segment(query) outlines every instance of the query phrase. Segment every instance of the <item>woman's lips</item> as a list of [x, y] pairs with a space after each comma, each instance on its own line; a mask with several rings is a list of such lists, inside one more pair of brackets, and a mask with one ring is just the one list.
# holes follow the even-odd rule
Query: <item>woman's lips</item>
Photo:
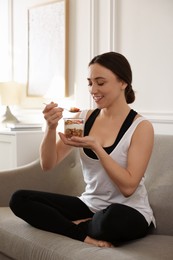
[[103, 97], [104, 96], [93, 96], [93, 98], [95, 102], [99, 102]]

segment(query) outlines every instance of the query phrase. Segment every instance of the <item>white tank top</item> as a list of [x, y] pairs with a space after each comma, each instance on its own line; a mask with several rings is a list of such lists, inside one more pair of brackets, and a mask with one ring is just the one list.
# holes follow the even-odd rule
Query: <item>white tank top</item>
[[[134, 193], [130, 197], [126, 197], [121, 193], [116, 185], [109, 177], [102, 166], [99, 160], [88, 157], [81, 147], [80, 151], [81, 161], [83, 171], [84, 179], [86, 186], [85, 190], [79, 198], [88, 206], [91, 211], [95, 213], [100, 210], [104, 209], [113, 203], [120, 203], [131, 207], [139, 211], [145, 218], [149, 225], [152, 221], [155, 226], [155, 220], [153, 214], [153, 212], [150, 206], [146, 189], [144, 183], [144, 176], [142, 179], [138, 187]], [[114, 149], [109, 155], [118, 163], [123, 167], [126, 167], [128, 151], [133, 133], [140, 122], [147, 120], [143, 117], [138, 117], [132, 124]]]

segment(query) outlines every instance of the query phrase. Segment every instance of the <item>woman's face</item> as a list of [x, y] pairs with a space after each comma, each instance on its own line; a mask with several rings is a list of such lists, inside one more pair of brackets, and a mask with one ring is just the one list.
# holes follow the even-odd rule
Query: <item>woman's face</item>
[[89, 74], [88, 79], [89, 91], [97, 105], [99, 109], [103, 108], [107, 108], [111, 106], [113, 104], [120, 98], [125, 98], [124, 95], [124, 90], [127, 85], [126, 83], [125, 83], [121, 80], [110, 70], [104, 67], [99, 64], [96, 63], [89, 66]]

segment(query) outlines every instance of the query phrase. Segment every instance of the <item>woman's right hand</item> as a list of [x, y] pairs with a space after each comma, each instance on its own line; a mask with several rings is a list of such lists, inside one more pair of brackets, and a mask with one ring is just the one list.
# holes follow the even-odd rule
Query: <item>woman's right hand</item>
[[48, 128], [51, 129], [56, 129], [57, 126], [59, 121], [62, 117], [63, 108], [58, 107], [58, 104], [53, 102], [49, 103], [51, 104], [47, 104], [42, 112], [44, 115], [44, 117], [47, 123]]

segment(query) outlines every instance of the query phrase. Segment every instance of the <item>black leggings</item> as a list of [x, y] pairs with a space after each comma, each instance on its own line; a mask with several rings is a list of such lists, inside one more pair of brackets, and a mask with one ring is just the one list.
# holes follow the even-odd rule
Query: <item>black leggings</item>
[[[64, 235], [77, 240], [84, 241], [87, 235], [98, 240], [104, 240], [116, 244], [139, 238], [140, 238], [146, 235], [149, 229], [148, 224], [143, 215], [133, 208], [120, 204], [112, 204], [105, 209], [94, 214], [80, 199], [76, 197], [51, 193], [28, 190], [20, 190], [14, 193], [10, 201], [10, 207], [14, 214], [24, 220], [31, 225], [37, 228], [59, 234]], [[75, 220], [84, 219], [87, 218], [92, 218], [92, 219], [77, 225], [71, 222]]]

